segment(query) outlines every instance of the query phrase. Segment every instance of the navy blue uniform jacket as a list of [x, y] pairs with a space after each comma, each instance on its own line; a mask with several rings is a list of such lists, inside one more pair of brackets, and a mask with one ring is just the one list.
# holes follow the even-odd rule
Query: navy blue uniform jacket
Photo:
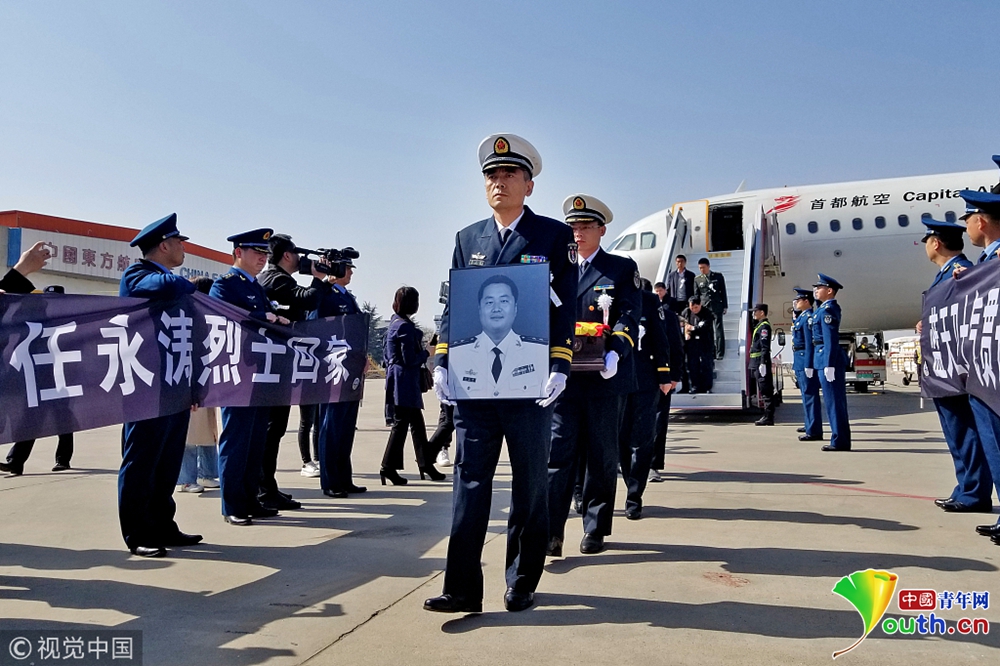
[[153, 298], [167, 300], [175, 299], [183, 295], [192, 294], [196, 289], [192, 282], [180, 276], [165, 271], [156, 264], [141, 258], [125, 270], [120, 280], [119, 297]]
[[263, 287], [255, 280], [250, 280], [240, 271], [234, 267], [227, 273], [216, 279], [213, 284], [209, 295], [248, 311], [251, 318], [266, 321], [268, 312], [274, 311]]
[[[501, 246], [495, 220], [492, 216], [468, 226], [457, 233], [452, 268], [461, 268], [526, 263], [530, 258], [544, 257], [549, 263], [552, 279], [551, 286], [561, 303], [558, 307], [550, 301], [550, 371], [569, 374], [572, 357], [572, 343], [575, 327], [578, 267], [570, 257], [571, 251], [575, 257], [576, 247], [570, 227], [553, 219], [536, 215], [525, 205], [523, 215], [503, 246]], [[447, 367], [447, 359], [449, 336], [449, 305], [446, 303], [441, 323], [435, 361], [438, 367]]]
[[670, 383], [669, 345], [664, 324], [665, 320], [658, 298], [652, 292], [640, 291], [642, 303], [640, 323], [644, 330], [635, 355], [635, 361], [638, 390], [657, 390], [660, 384]]
[[420, 388], [420, 368], [428, 360], [429, 352], [424, 348], [422, 332], [409, 320], [394, 314], [389, 325], [384, 345], [384, 357], [386, 365], [386, 395], [391, 395], [395, 406], [423, 409], [423, 403]]
[[601, 249], [592, 258], [589, 266], [580, 279], [577, 292], [577, 317], [580, 322], [604, 322], [604, 314], [598, 307], [598, 299], [604, 292], [613, 298], [607, 323], [614, 328], [607, 350], [617, 352], [620, 358], [616, 375], [605, 381], [602, 377], [596, 387], [617, 394], [626, 394], [636, 390], [635, 361], [633, 353], [639, 332], [639, 320], [642, 315], [642, 302], [639, 287], [639, 272], [633, 259], [610, 254]]
[[315, 310], [308, 317], [312, 319], [354, 314], [360, 314], [361, 310], [352, 294], [346, 291], [342, 292], [337, 287], [314, 278], [313, 285], [321, 295]]

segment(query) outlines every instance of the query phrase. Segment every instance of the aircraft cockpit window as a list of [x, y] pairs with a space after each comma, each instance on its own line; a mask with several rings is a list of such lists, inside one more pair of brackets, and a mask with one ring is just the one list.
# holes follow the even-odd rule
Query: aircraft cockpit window
[[909, 221], [908, 216], [904, 214], [905, 215], [899, 215], [898, 219], [898, 223], [900, 227], [906, 227], [909, 225]]
[[862, 230], [863, 226], [863, 220], [860, 218], [854, 218], [852, 221], [852, 225], [855, 230]]
[[615, 245], [612, 249], [619, 251], [634, 251], [636, 244], [636, 235], [633, 233], [622, 237]]
[[881, 229], [885, 228], [886, 224], [885, 218], [881, 216], [877, 216], [874, 221], [876, 228]]
[[652, 232], [642, 232], [640, 236], [640, 249], [643, 250], [651, 249], [655, 248], [656, 242], [656, 234]]
[[840, 221], [835, 219], [830, 221], [830, 230], [834, 232], [839, 232], [840, 228]]
[[955, 211], [947, 211], [945, 214], [945, 220], [951, 223], [956, 223], [957, 217]]
[[815, 221], [810, 221], [807, 226], [809, 233], [813, 233], [813, 234], [818, 232], [818, 223]]
[[786, 234], [789, 235], [794, 235], [796, 230], [795, 224], [793, 223], [787, 223], [786, 226]]

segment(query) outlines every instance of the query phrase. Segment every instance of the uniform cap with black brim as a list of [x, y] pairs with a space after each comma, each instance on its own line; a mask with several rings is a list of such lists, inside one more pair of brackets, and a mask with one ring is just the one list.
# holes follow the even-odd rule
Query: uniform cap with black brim
[[966, 203], [966, 212], [960, 219], [965, 220], [975, 213], [983, 213], [1000, 219], [1000, 194], [996, 194], [991, 192], [981, 192], [977, 190], [961, 190], [959, 193]]
[[833, 278], [819, 272], [817, 282], [812, 285], [814, 287], [828, 287], [838, 291], [843, 289], [843, 285]]
[[176, 212], [171, 214], [152, 223], [143, 228], [134, 238], [130, 243], [131, 247], [139, 247], [141, 251], [146, 252], [155, 247], [160, 243], [170, 238], [177, 238], [181, 241], [186, 241], [189, 237], [181, 235], [176, 226], [177, 220]]
[[935, 236], [944, 239], [960, 239], [965, 231], [964, 226], [948, 221], [942, 221], [929, 218], [922, 218], [922, 222], [927, 228], [921, 242], [925, 243], [931, 237]]
[[526, 170], [532, 178], [540, 174], [542, 167], [542, 161], [539, 153], [530, 142], [517, 135], [509, 133], [497, 133], [487, 137], [479, 144], [478, 155], [482, 173], [502, 167], [521, 168]]
[[567, 197], [563, 203], [563, 211], [566, 224], [594, 221], [603, 226], [613, 221], [613, 213], [605, 203], [591, 195], [579, 193]]
[[262, 228], [233, 235], [227, 238], [227, 241], [232, 242], [235, 248], [250, 248], [265, 251], [269, 248], [269, 240], [273, 234], [273, 230], [268, 228]]

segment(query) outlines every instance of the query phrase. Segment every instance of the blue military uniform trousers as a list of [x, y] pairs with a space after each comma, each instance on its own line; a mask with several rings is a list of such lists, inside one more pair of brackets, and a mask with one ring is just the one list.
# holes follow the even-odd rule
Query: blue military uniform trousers
[[483, 594], [482, 554], [490, 516], [493, 480], [501, 450], [502, 441], [506, 439], [512, 474], [511, 502], [507, 528], [506, 585], [520, 592], [534, 592], [543, 571], [548, 536], [547, 489], [546, 471], [549, 454], [549, 435], [551, 431], [552, 409], [539, 407], [533, 399], [487, 400], [459, 400], [454, 412], [457, 441], [454, 463], [453, 521], [448, 550], [443, 593], [472, 601], [482, 600]]
[[565, 526], [568, 517], [574, 483], [581, 454], [585, 455], [586, 471], [583, 486], [583, 532], [604, 536], [611, 535], [619, 461], [619, 438], [626, 397], [597, 390], [595, 381], [603, 381], [596, 372], [592, 372], [593, 377], [570, 376], [565, 392], [556, 400], [552, 423], [552, 440], [548, 468], [549, 490], [549, 536], [564, 538]]
[[[831, 432], [830, 446], [843, 450], [851, 450], [851, 434], [847, 406], [845, 368], [838, 363], [835, 367], [835, 379], [832, 383], [827, 381], [822, 368], [816, 368], [815, 372], [818, 377], [821, 388]], [[816, 348], [821, 351], [822, 345]]]
[[222, 425], [219, 447], [219, 475], [222, 499], [222, 514], [248, 518], [252, 511], [259, 507], [258, 492], [268, 425], [271, 407], [221, 407]]
[[179, 530], [174, 520], [176, 506], [172, 496], [180, 471], [186, 442], [190, 411], [186, 409], [175, 414], [124, 424], [122, 439], [123, 458], [118, 477], [118, 498], [120, 526], [127, 547], [131, 549], [142, 546], [153, 547], [160, 545], [159, 540], [173, 535]]
[[985, 402], [974, 396], [969, 396], [969, 404], [972, 411], [978, 436], [995, 486], [999, 497], [1000, 495], [1000, 418]]
[[320, 481], [322, 490], [348, 490], [353, 484], [351, 456], [355, 437], [360, 401], [351, 401], [319, 405], [318, 451], [321, 475]]
[[619, 459], [621, 472], [627, 487], [626, 507], [642, 507], [642, 496], [648, 481], [649, 472], [654, 453], [654, 446], [659, 398], [662, 394], [659, 388], [632, 392], [627, 396], [619, 439]]
[[[814, 371], [812, 378], [807, 378], [804, 368], [795, 370], [795, 374], [802, 400], [804, 415], [805, 434], [811, 437], [823, 438], [822, 415], [822, 405], [820, 397], [821, 386], [818, 374], [822, 373], [822, 370]], [[794, 352], [795, 360], [799, 361], [800, 355], [804, 359], [806, 351], [800, 350]]]
[[935, 398], [934, 402], [949, 449], [952, 455], [958, 483], [951, 494], [951, 499], [964, 504], [992, 504], [993, 477], [981, 442], [976, 429], [975, 418], [967, 395], [942, 398]]

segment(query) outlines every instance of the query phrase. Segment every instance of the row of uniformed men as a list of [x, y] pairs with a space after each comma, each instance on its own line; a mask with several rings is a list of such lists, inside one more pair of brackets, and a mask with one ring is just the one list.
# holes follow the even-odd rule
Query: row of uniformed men
[[[457, 232], [452, 267], [457, 269], [545, 261], [551, 272], [549, 372], [542, 399], [455, 399], [448, 384], [450, 305], [446, 305], [436, 350], [434, 386], [440, 402], [453, 405], [458, 447], [455, 459], [453, 517], [442, 595], [425, 600], [424, 609], [440, 612], [481, 612], [483, 596], [481, 556], [489, 519], [493, 480], [502, 442], [506, 439], [511, 466], [512, 490], [507, 542], [505, 609], [516, 612], [531, 607], [547, 554], [560, 557], [579, 465], [584, 465], [580, 511], [583, 517], [582, 554], [601, 552], [611, 531], [618, 471], [622, 469], [629, 489], [625, 513], [631, 520], [641, 517], [641, 496], [650, 472], [658, 398], [675, 384], [667, 357], [670, 347], [657, 297], [643, 289], [633, 260], [607, 253], [599, 245], [613, 214], [603, 202], [587, 194], [570, 195], [563, 204], [565, 223], [537, 215], [524, 204], [542, 167], [540, 155], [528, 141], [511, 134], [494, 134], [480, 143], [479, 160], [492, 215]], [[575, 325], [577, 321], [605, 323], [612, 328], [600, 371], [570, 372]]]
[[[131, 553], [146, 557], [164, 557], [167, 548], [199, 544], [203, 536], [181, 532], [174, 518], [176, 507], [171, 495], [179, 474], [191, 412], [187, 411], [123, 425], [123, 457], [119, 475], [119, 519], [125, 542]], [[244, 309], [252, 319], [285, 325], [294, 320], [360, 312], [352, 295], [341, 286], [324, 281], [325, 275], [313, 268], [313, 285], [302, 288], [291, 275], [299, 264], [299, 251], [288, 236], [273, 233], [271, 229], [258, 229], [228, 237], [233, 244], [234, 267], [214, 282], [209, 295]], [[278, 489], [274, 478], [279, 442], [287, 426], [290, 407], [223, 407], [219, 454], [221, 506], [225, 521], [234, 525], [250, 525], [253, 518], [275, 517], [280, 509], [298, 509], [300, 504]], [[170, 301], [195, 291], [193, 283], [171, 272], [185, 261], [184, 237], [178, 230], [174, 213], [145, 227], [130, 243], [144, 254], [122, 274], [119, 295]], [[350, 458], [358, 410], [357, 401], [320, 406], [319, 431], [320, 480], [324, 493], [337, 498], [366, 489], [352, 484]]]
[[[957, 484], [949, 497], [936, 499], [935, 504], [943, 510], [952, 513], [992, 513], [992, 500], [995, 487], [1000, 496], [1000, 416], [981, 399], [969, 394], [933, 399], [944, 435], [954, 462]], [[964, 190], [960, 193], [966, 203], [966, 211], [962, 218], [966, 226], [946, 221], [924, 220], [927, 229], [923, 241], [928, 259], [939, 268], [929, 289], [940, 289], [948, 279], [959, 278], [962, 272], [973, 265], [964, 254], [964, 235], [968, 234], [972, 245], [983, 248], [977, 263], [983, 263], [1000, 259], [1000, 182], [989, 192]], [[976, 533], [991, 538], [993, 543], [1000, 545], [1000, 522], [976, 526]], [[1000, 167], [1000, 155], [993, 155], [993, 160]], [[918, 332], [922, 331], [924, 321], [917, 323]]]

